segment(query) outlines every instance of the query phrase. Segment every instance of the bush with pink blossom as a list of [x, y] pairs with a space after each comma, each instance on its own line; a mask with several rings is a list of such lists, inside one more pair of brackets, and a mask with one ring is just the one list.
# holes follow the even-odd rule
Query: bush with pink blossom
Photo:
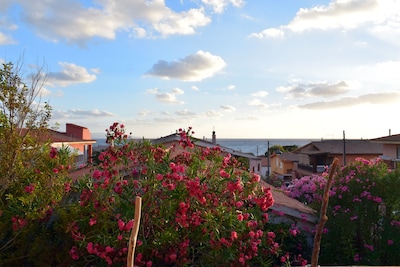
[[99, 163], [92, 171], [90, 175], [82, 178], [75, 189], [80, 194], [78, 203], [69, 207], [68, 214], [61, 215], [71, 238], [70, 256], [74, 265], [103, 265], [124, 266], [126, 262], [129, 238], [134, 218], [134, 196], [142, 196], [142, 213], [134, 262], [138, 266], [268, 266], [278, 259], [281, 248], [274, 232], [270, 231], [267, 211], [274, 201], [270, 189], [260, 186], [260, 177], [239, 168], [236, 159], [229, 154], [224, 153], [218, 148], [200, 148], [192, 145], [190, 129], [179, 131], [181, 138], [180, 144], [169, 147], [156, 146], [146, 141], [134, 141], [127, 138], [118, 139], [118, 146], [111, 146], [99, 155]]
[[[397, 191], [400, 185], [400, 170], [389, 171], [384, 163], [378, 159], [371, 161], [360, 158], [340, 169], [336, 175], [335, 180], [330, 192], [327, 227], [327, 232], [323, 235], [319, 262], [323, 264], [336, 265], [400, 265], [400, 260], [400, 212], [400, 201]], [[320, 176], [304, 177], [294, 182], [293, 186], [287, 188], [288, 194], [315, 207], [320, 203], [325, 179], [324, 175]]]

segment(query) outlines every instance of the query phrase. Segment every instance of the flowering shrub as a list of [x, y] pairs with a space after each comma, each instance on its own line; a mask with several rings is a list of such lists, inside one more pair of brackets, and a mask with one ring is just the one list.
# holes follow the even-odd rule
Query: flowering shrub
[[47, 241], [48, 235], [47, 228], [54, 211], [65, 195], [69, 193], [71, 189], [71, 180], [68, 176], [68, 171], [72, 162], [71, 154], [66, 150], [58, 150], [54, 148], [45, 146], [41, 151], [42, 155], [38, 157], [36, 161], [28, 162], [24, 162], [24, 167], [19, 174], [21, 178], [16, 182], [10, 184], [0, 203], [0, 261], [3, 264], [20, 265], [34, 261], [40, 262], [40, 255], [47, 254], [46, 260], [48, 264], [50, 256], [46, 253], [50, 253], [44, 245]]
[[327, 173], [323, 173], [322, 176], [317, 175], [305, 176], [299, 179], [294, 180], [292, 184], [287, 188], [286, 186], [282, 186], [283, 191], [289, 196], [296, 199], [305, 204], [317, 210], [320, 208], [320, 204], [322, 200], [323, 192], [327, 181], [326, 176], [327, 178]]
[[122, 124], [118, 124], [120, 123], [116, 122], [107, 129], [106, 130], [106, 143], [108, 143], [112, 145], [110, 146], [118, 145], [122, 144], [126, 142], [128, 138], [128, 136], [125, 132], [125, 126]]
[[[330, 193], [327, 227], [326, 233], [323, 237], [319, 263], [333, 265], [396, 265], [400, 264], [400, 226], [400, 202], [397, 190], [400, 185], [400, 174], [398, 170], [390, 172], [385, 164], [379, 160], [370, 161], [359, 158], [342, 169], [338, 172]], [[319, 193], [325, 177], [313, 176], [296, 180], [294, 185], [288, 188], [290, 195], [311, 204], [319, 203], [320, 197]]]
[[64, 219], [70, 218], [65, 224], [72, 240], [70, 255], [74, 265], [109, 265], [124, 266], [126, 263], [128, 240], [133, 223], [135, 196], [142, 196], [142, 216], [135, 255], [135, 265], [141, 266], [263, 266], [271, 264], [279, 254], [280, 246], [275, 239], [277, 235], [268, 228], [268, 209], [274, 202], [270, 189], [259, 185], [260, 176], [236, 168], [238, 162], [229, 154], [222, 153], [218, 147], [202, 149], [194, 146], [191, 140], [191, 129], [179, 131], [181, 138], [180, 145], [173, 145], [167, 148], [152, 145], [146, 141], [136, 142], [131, 140], [118, 147], [110, 147], [99, 155], [100, 164], [93, 169], [90, 175], [82, 178], [76, 188], [80, 194], [78, 203], [70, 207]]

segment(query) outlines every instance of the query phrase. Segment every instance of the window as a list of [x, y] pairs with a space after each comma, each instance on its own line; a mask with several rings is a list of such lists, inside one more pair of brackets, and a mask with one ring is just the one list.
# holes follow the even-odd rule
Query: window
[[400, 146], [397, 146], [396, 149], [396, 159], [400, 159]]

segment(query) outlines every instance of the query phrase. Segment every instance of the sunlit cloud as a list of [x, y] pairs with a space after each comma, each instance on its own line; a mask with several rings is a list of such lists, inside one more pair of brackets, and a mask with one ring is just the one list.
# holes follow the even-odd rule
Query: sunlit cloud
[[84, 83], [89, 83], [95, 81], [97, 77], [95, 74], [90, 74], [86, 68], [77, 65], [72, 63], [64, 62], [60, 62], [59, 65], [61, 66], [62, 70], [58, 72], [49, 72], [47, 78], [47, 85], [52, 86], [60, 86], [65, 87], [73, 84]]
[[350, 107], [363, 104], [371, 104], [375, 105], [382, 104], [400, 103], [400, 93], [396, 92], [387, 92], [385, 93], [375, 93], [367, 94], [355, 97], [346, 97], [329, 101], [322, 101], [316, 102], [300, 105], [297, 107], [304, 109], [320, 110], [327, 109], [334, 109], [341, 108]]
[[262, 101], [258, 99], [254, 99], [252, 100], [247, 103], [251, 106], [252, 106], [265, 109], [266, 108], [268, 108], [268, 105], [267, 104], [262, 102]]
[[186, 81], [200, 81], [213, 76], [220, 71], [226, 66], [225, 62], [221, 57], [210, 54], [212, 53], [201, 51], [201, 50], [196, 53], [188, 56], [184, 58], [177, 61], [168, 62], [163, 60], [161, 60], [152, 67], [146, 74], [146, 75], [159, 77], [163, 79], [176, 79]]
[[229, 105], [223, 105], [219, 106], [225, 111], [230, 112], [232, 112], [236, 110], [237, 109], [233, 106]]
[[184, 92], [182, 89], [176, 88], [172, 89], [171, 92], [163, 93], [157, 88], [151, 88], [153, 89], [148, 89], [147, 88], [146, 93], [155, 95], [155, 97], [157, 101], [169, 104], [182, 104], [185, 102], [177, 100], [177, 95], [181, 95], [185, 93]]
[[256, 92], [251, 94], [251, 96], [256, 97], [265, 97], [270, 93], [266, 91], [258, 91]]
[[335, 83], [321, 82], [300, 83], [292, 85], [287, 86], [283, 86], [276, 88], [276, 91], [286, 94], [287, 98], [303, 98], [312, 96], [315, 97], [332, 97], [344, 94], [350, 91], [349, 85], [344, 81], [339, 81]]
[[398, 14], [398, 10], [400, 10], [400, 1], [390, 1], [368, 0], [363, 1], [353, 0], [333, 0], [327, 5], [321, 5], [310, 8], [301, 8], [293, 19], [288, 24], [273, 28], [268, 28], [259, 32], [250, 34], [251, 37], [261, 38], [283, 38], [287, 32], [301, 33], [312, 30], [348, 30], [361, 29], [370, 34], [387, 41], [399, 44], [400, 30], [400, 20]]

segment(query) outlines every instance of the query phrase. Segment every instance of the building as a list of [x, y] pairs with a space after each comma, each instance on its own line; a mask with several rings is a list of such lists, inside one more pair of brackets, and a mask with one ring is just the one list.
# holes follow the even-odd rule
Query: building
[[91, 134], [88, 128], [73, 124], [67, 123], [66, 126], [66, 131], [62, 132], [49, 129], [48, 131], [49, 135], [49, 138], [51, 142], [51, 146], [56, 148], [67, 147], [71, 150], [72, 153], [76, 153], [75, 158], [75, 167], [80, 167], [78, 166], [85, 165], [91, 161], [93, 149], [93, 145], [97, 141], [92, 139]]
[[270, 158], [270, 162], [271, 176], [276, 177], [280, 179], [285, 183], [289, 183], [293, 178], [296, 178], [294, 174], [295, 163], [300, 161], [299, 160], [300, 156], [301, 155], [289, 152], [283, 152], [277, 151], [277, 152], [271, 155]]
[[400, 134], [395, 134], [397, 135], [391, 135], [378, 138], [372, 139], [371, 140], [372, 143], [381, 144], [383, 147], [383, 154], [380, 158], [387, 164], [390, 169], [399, 168], [400, 166]]
[[372, 142], [369, 140], [351, 140], [353, 139], [345, 140], [338, 139], [336, 140], [324, 140], [311, 142], [292, 152], [299, 155], [298, 162], [294, 162], [294, 167], [293, 169], [297, 178], [313, 174], [320, 174], [325, 171], [326, 166], [330, 166], [332, 163], [334, 158], [338, 158], [340, 164], [343, 166], [359, 157], [369, 160], [375, 159], [383, 155], [383, 147], [382, 143], [376, 142]]

